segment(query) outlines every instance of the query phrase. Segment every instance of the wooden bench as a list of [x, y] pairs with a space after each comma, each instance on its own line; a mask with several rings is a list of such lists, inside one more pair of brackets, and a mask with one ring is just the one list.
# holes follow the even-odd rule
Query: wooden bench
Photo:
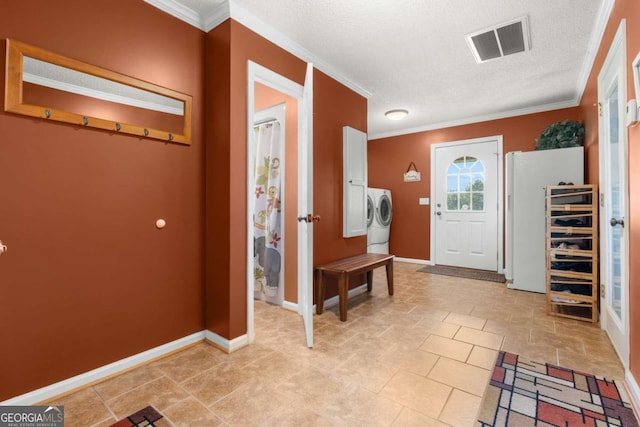
[[350, 277], [359, 274], [366, 273], [367, 281], [367, 291], [372, 291], [373, 270], [378, 267], [385, 265], [389, 295], [393, 295], [393, 261], [394, 255], [366, 253], [354, 256], [349, 258], [341, 259], [316, 267], [314, 272], [317, 291], [316, 308], [316, 314], [322, 314], [324, 306], [324, 302], [326, 286], [325, 280], [325, 276], [338, 277], [339, 304], [340, 310], [340, 321], [347, 321], [347, 308]]

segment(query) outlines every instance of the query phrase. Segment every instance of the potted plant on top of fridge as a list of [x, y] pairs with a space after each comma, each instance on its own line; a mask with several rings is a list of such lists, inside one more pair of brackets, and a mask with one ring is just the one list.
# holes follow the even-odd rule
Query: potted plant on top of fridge
[[585, 132], [583, 123], [571, 120], [565, 120], [563, 121], [550, 124], [542, 133], [540, 138], [536, 139], [536, 150], [542, 150], [582, 146], [584, 143], [584, 136]]

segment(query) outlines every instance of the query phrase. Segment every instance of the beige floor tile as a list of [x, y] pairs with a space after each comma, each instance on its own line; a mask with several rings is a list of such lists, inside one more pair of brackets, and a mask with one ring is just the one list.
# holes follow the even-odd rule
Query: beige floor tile
[[240, 367], [230, 364], [220, 364], [192, 378], [181, 384], [186, 391], [208, 406], [241, 386], [246, 382], [247, 378], [244, 367]]
[[481, 397], [456, 389], [454, 389], [439, 418], [442, 421], [454, 427], [464, 427], [473, 426], [482, 400]]
[[113, 399], [106, 402], [119, 420], [147, 406], [151, 405], [157, 410], [161, 412], [168, 407], [188, 397], [186, 392], [169, 378], [163, 376], [153, 381], [138, 387]]
[[395, 368], [414, 373], [418, 375], [425, 376], [429, 373], [435, 364], [439, 357], [439, 356], [427, 351], [416, 349], [402, 349], [399, 347], [395, 347], [377, 359], [381, 362], [387, 364]]
[[[90, 387], [60, 399], [50, 401], [48, 404], [56, 406], [63, 405], [65, 409], [65, 427], [83, 427], [101, 422], [112, 416], [111, 412], [107, 408], [98, 394]], [[114, 418], [113, 422], [117, 421]]]
[[375, 271], [373, 292], [360, 295], [349, 301], [349, 321], [339, 321], [337, 306], [314, 318], [314, 349], [307, 348], [301, 318], [296, 312], [261, 302], [255, 304], [256, 341], [250, 345], [228, 355], [210, 344], [201, 344], [52, 402], [65, 405], [66, 426], [105, 427], [151, 403], [164, 414], [163, 426], [191, 425], [310, 426], [444, 426], [471, 425], [497, 356], [499, 341], [502, 337], [501, 349], [519, 355], [520, 360], [552, 363], [612, 379], [623, 379], [624, 370], [605, 332], [596, 325], [547, 315], [545, 295], [508, 289], [501, 284], [419, 273], [419, 264], [395, 263], [395, 296], [388, 297], [383, 268]]
[[384, 396], [376, 394], [352, 384], [349, 388], [336, 395], [332, 402], [331, 402], [324, 407], [320, 415], [324, 418], [329, 420], [333, 425], [344, 426], [389, 426], [398, 416], [403, 407], [400, 404]]
[[161, 377], [163, 375], [162, 372], [151, 365], [147, 365], [132, 370], [103, 382], [95, 385], [94, 388], [99, 395], [105, 400], [110, 400], [137, 387]]
[[466, 361], [473, 347], [473, 345], [447, 338], [442, 337], [435, 335], [430, 335], [420, 347], [421, 350], [461, 361]]
[[489, 382], [490, 375], [491, 371], [464, 363], [459, 361], [442, 357], [438, 361], [428, 376], [431, 379], [478, 396], [482, 396]]
[[283, 410], [289, 405], [289, 399], [277, 391], [277, 386], [272, 384], [258, 383], [252, 383], [243, 385], [210, 406], [211, 411], [229, 425], [259, 425], [267, 420], [278, 411]]
[[421, 413], [405, 407], [400, 414], [393, 424], [393, 427], [447, 427], [448, 425], [441, 422], [432, 418], [426, 416]]
[[499, 351], [490, 349], [483, 347], [478, 346], [474, 346], [468, 359], [467, 358], [467, 363], [481, 368], [489, 370], [493, 370], [496, 362]]
[[225, 355], [213, 348], [209, 344], [202, 343], [187, 350], [166, 358], [164, 358], [150, 365], [150, 366], [159, 370], [173, 380], [179, 383], [191, 377], [225, 361]]
[[365, 362], [359, 357], [353, 356], [336, 368], [333, 372], [336, 375], [349, 380], [374, 393], [378, 393], [393, 376], [398, 370], [398, 368], [384, 363], [369, 360]]
[[448, 323], [432, 318], [424, 318], [415, 325], [411, 332], [420, 330], [425, 333], [437, 335], [448, 338], [452, 338], [457, 332], [460, 327], [459, 325]]
[[484, 326], [486, 322], [486, 319], [467, 315], [461, 314], [457, 312], [453, 312], [448, 315], [444, 320], [444, 322], [481, 330]]
[[504, 336], [462, 326], [454, 337], [454, 339], [460, 341], [496, 350], [500, 350]]
[[170, 406], [163, 411], [163, 415], [167, 418], [177, 427], [206, 426], [211, 427], [221, 426], [225, 424], [200, 402], [193, 398], [188, 398]]
[[414, 410], [432, 418], [437, 418], [445, 404], [452, 390], [452, 388], [444, 384], [413, 374], [401, 371], [392, 378], [385, 386], [380, 393], [380, 396], [388, 398], [404, 406]]

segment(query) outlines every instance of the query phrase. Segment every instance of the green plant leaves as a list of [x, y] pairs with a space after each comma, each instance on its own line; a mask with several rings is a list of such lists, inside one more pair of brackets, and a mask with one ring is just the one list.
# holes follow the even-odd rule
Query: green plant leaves
[[579, 122], [570, 120], [565, 120], [563, 121], [550, 124], [542, 133], [540, 138], [536, 139], [536, 150], [540, 150], [562, 148], [581, 146], [584, 144], [584, 138], [585, 132], [583, 124]]

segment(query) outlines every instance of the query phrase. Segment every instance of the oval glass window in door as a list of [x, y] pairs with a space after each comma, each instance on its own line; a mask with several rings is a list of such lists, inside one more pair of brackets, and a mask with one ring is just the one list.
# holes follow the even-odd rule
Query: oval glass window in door
[[380, 197], [377, 213], [379, 223], [383, 226], [387, 226], [390, 225], [392, 218], [392, 208], [391, 201], [386, 194], [382, 194]]
[[375, 207], [372, 199], [371, 196], [367, 196], [367, 227], [369, 227], [372, 225], [374, 218], [375, 211]]

